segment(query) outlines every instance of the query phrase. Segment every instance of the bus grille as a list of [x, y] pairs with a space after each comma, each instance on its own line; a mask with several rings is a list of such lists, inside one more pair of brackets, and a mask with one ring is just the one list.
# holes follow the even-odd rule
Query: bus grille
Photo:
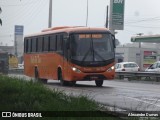
[[88, 75], [83, 78], [86, 80], [93, 80], [94, 78], [97, 79], [102, 79], [100, 80], [108, 79], [103, 75], [96, 75], [92, 74], [94, 75]]

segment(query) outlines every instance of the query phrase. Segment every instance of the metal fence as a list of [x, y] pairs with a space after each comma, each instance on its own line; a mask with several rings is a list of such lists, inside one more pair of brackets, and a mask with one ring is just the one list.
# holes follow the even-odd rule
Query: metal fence
[[[145, 79], [150, 80], [148, 79], [153, 79], [157, 81], [160, 81], [160, 73], [156, 72], [132, 72], [118, 71], [120, 72], [116, 72], [116, 78], [121, 79], [127, 78], [131, 80], [131, 79], [142, 80], [140, 79]], [[24, 74], [24, 69], [10, 69], [8, 73], [11, 74]]]
[[9, 69], [8, 74], [24, 74], [24, 69], [20, 69], [16, 68], [17, 69]]
[[116, 77], [120, 79], [128, 78], [129, 79], [139, 79], [137, 80], [146, 79], [155, 79], [156, 81], [160, 81], [160, 73], [156, 72], [131, 72], [119, 71], [121, 72], [116, 72]]

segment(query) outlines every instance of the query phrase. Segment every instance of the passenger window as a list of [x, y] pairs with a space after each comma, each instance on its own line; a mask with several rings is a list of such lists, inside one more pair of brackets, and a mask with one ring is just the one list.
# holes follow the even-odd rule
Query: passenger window
[[25, 48], [24, 46], [24, 52], [27, 53], [28, 53], [28, 39], [25, 39], [24, 44]]
[[57, 35], [57, 51], [62, 51], [63, 49], [62, 50], [63, 46], [63, 36], [61, 35]]
[[32, 39], [28, 39], [28, 51], [29, 53], [32, 52]]
[[43, 37], [39, 37], [38, 40], [38, 50], [36, 51], [41, 52], [42, 52], [43, 48]]
[[37, 52], [37, 40], [38, 39], [34, 38], [32, 40], [32, 52]]
[[160, 63], [157, 63], [157, 68], [160, 68]]
[[44, 47], [44, 50], [42, 51], [48, 51], [49, 49], [49, 36], [45, 36], [44, 39], [44, 45], [43, 43]]
[[56, 51], [56, 37], [57, 36], [53, 35], [51, 36], [50, 37], [50, 42], [49, 51]]

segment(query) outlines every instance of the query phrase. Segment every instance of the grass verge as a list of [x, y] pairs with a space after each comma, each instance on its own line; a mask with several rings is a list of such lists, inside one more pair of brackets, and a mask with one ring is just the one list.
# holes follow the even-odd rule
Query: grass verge
[[[19, 80], [16, 78], [8, 78], [10, 77], [0, 75], [0, 111], [50, 111], [55, 111], [60, 113], [61, 112], [67, 111], [69, 115], [70, 114], [73, 114], [73, 116], [77, 113], [80, 112], [85, 112], [89, 114], [92, 111], [97, 111], [99, 108], [98, 104], [94, 101], [90, 100], [83, 96], [75, 97], [68, 96], [66, 95], [62, 92], [56, 91], [52, 91], [43, 86], [43, 84], [34, 82], [32, 81]], [[116, 120], [116, 118], [112, 117], [106, 117], [108, 118], [100, 117], [89, 117], [85, 118], [84, 115], [80, 117], [84, 117], [83, 119], [92, 120]], [[68, 117], [55, 117], [54, 120], [79, 120], [83, 118], [74, 117], [71, 117], [72, 115]], [[38, 119], [51, 120], [54, 118], [35, 118]], [[27, 118], [27, 120], [32, 119], [36, 119], [34, 118]], [[23, 117], [18, 119], [23, 120]]]

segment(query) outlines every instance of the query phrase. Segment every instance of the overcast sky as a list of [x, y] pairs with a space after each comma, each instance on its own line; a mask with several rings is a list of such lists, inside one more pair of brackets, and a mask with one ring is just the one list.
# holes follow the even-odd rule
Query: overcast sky
[[[2, 9], [2, 14], [1, 12], [0, 17], [3, 21], [3, 24], [0, 28], [0, 44], [6, 45], [13, 45], [14, 37], [14, 25], [24, 25], [24, 35], [32, 33], [39, 32], [43, 29], [48, 28], [48, 12], [49, 0], [0, 0], [0, 5]], [[125, 22], [123, 31], [117, 31], [116, 37], [122, 44], [129, 43], [131, 36], [135, 35], [138, 33], [144, 33], [145, 35], [152, 34], [160, 34], [160, 0], [125, 0]], [[66, 26], [70, 25], [73, 26], [86, 26], [86, 6], [87, 0], [53, 0], [53, 14], [52, 25], [53, 27], [57, 26], [61, 26], [65, 25]], [[106, 6], [109, 5], [110, 0], [89, 0], [89, 12], [88, 27], [104, 27], [105, 23], [106, 11]]]

